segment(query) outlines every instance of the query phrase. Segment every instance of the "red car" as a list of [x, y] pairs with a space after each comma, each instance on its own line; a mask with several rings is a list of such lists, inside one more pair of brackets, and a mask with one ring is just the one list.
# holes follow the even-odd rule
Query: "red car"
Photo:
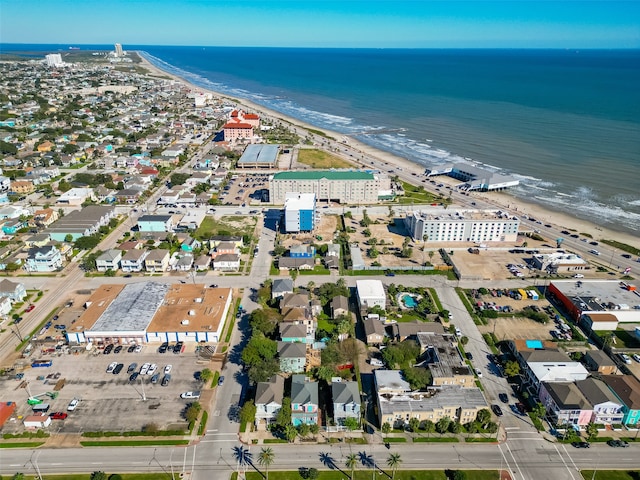
[[63, 412], [54, 412], [56, 413], [51, 413], [50, 416], [52, 420], [65, 420], [68, 416], [68, 414]]
[[26, 312], [30, 312], [35, 309], [35, 305], [31, 304], [27, 307]]

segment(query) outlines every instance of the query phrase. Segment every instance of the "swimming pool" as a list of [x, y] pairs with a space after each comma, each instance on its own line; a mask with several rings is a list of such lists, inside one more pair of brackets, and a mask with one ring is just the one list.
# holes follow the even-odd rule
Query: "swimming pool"
[[401, 299], [404, 305], [408, 308], [415, 308], [417, 304], [416, 298], [414, 296], [406, 294], [401, 297]]

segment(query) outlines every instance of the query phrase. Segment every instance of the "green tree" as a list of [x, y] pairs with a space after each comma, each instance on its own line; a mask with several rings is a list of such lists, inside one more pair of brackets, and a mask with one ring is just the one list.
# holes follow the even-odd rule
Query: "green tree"
[[266, 480], [268, 480], [269, 476], [269, 468], [273, 463], [275, 459], [275, 455], [272, 448], [268, 447], [263, 447], [260, 452], [258, 456], [258, 463], [266, 468]]
[[429, 370], [425, 368], [419, 367], [412, 367], [401, 370], [405, 379], [410, 385], [412, 390], [418, 390], [422, 389], [431, 383], [432, 376]]
[[436, 424], [436, 431], [441, 434], [445, 433], [449, 430], [449, 426], [451, 422], [451, 420], [449, 417], [445, 416], [440, 419]]
[[290, 424], [285, 427], [284, 432], [286, 439], [291, 443], [294, 441], [298, 434], [297, 428]]
[[490, 410], [486, 409], [482, 409], [477, 412], [476, 420], [480, 425], [485, 426], [491, 419], [491, 414]]
[[187, 180], [190, 176], [189, 174], [177, 173], [171, 174], [170, 181], [172, 185], [172, 186], [176, 186], [183, 185]]
[[93, 235], [87, 236], [80, 237], [74, 241], [74, 248], [81, 250], [91, 250], [97, 246], [100, 242], [100, 235]]
[[276, 415], [275, 422], [276, 425], [283, 429], [287, 426], [291, 424], [291, 399], [288, 397], [284, 397], [282, 401], [282, 406]]
[[459, 470], [455, 470], [452, 475], [451, 478], [451, 480], [467, 480], [467, 476], [465, 471]]
[[248, 376], [250, 381], [255, 384], [255, 383], [267, 381], [269, 379], [279, 371], [279, 364], [278, 360], [274, 358], [269, 358], [256, 365], [249, 366]]
[[310, 426], [305, 423], [302, 423], [296, 427], [299, 435], [303, 438], [307, 437], [309, 435], [310, 431]]
[[533, 413], [538, 417], [543, 419], [546, 414], [546, 408], [542, 403], [538, 402], [532, 410], [532, 414]]
[[214, 372], [208, 368], [204, 368], [200, 373], [199, 377], [201, 381], [207, 384], [211, 382], [214, 377]]
[[454, 434], [459, 434], [462, 430], [462, 425], [459, 421], [455, 421], [451, 423], [449, 427], [449, 431]]
[[239, 413], [240, 421], [246, 424], [253, 424], [255, 420], [255, 417], [257, 409], [253, 400], [245, 402]]
[[392, 480], [395, 478], [395, 474], [398, 468], [402, 462], [401, 455], [398, 453], [392, 453], [388, 456], [387, 460], [387, 464], [391, 469], [392, 467]]
[[359, 428], [359, 420], [353, 417], [347, 417], [344, 421], [344, 425], [350, 432]]
[[196, 421], [199, 415], [202, 408], [200, 403], [198, 402], [194, 402], [188, 406], [185, 412], [185, 419], [190, 423], [192, 423]]
[[420, 420], [417, 418], [413, 417], [409, 419], [408, 427], [409, 425], [409, 430], [414, 433], [418, 431], [420, 423]]
[[68, 143], [62, 148], [61, 152], [65, 154], [73, 154], [79, 151], [79, 147], [78, 146], [74, 144]]
[[0, 152], [1, 154], [10, 155], [15, 155], [19, 152], [16, 146], [12, 144], [5, 141], [0, 140]]
[[299, 271], [296, 269], [291, 269], [289, 272], [289, 274], [292, 279], [294, 287], [295, 287], [295, 283], [297, 278], [299, 274]]
[[25, 475], [22, 473], [18, 473], [20, 472], [16, 473], [12, 476], [12, 480], [23, 480], [25, 479]]
[[436, 430], [436, 426], [434, 422], [430, 420], [425, 420], [422, 424], [422, 429], [428, 434], [434, 433]]
[[308, 478], [310, 480], [316, 480], [319, 476], [319, 472], [316, 468], [312, 467], [308, 469], [306, 473], [306, 478]]
[[73, 240], [73, 236], [71, 234], [67, 234], [64, 239], [65, 242], [67, 243], [71, 243]]
[[588, 440], [591, 441], [598, 437], [598, 429], [597, 425], [593, 422], [589, 422], [591, 423], [588, 423], [585, 430], [586, 430]]
[[463, 346], [468, 344], [469, 340], [469, 338], [465, 336], [462, 336], [459, 341]]
[[121, 475], [116, 473], [117, 474], [112, 474], [107, 478], [110, 480], [122, 480], [122, 476]]
[[509, 377], [513, 377], [518, 376], [521, 372], [520, 366], [518, 362], [513, 360], [510, 360], [505, 363], [504, 371], [505, 375]]
[[389, 434], [391, 431], [391, 424], [390, 426], [389, 422], [384, 422], [381, 427], [381, 431], [385, 436]]
[[263, 334], [259, 333], [257, 335], [253, 335], [242, 352], [241, 356], [242, 360], [245, 364], [250, 366], [257, 365], [265, 360], [272, 359], [275, 357], [277, 350], [277, 346], [276, 342], [267, 338]]
[[350, 469], [351, 471], [351, 477], [350, 475], [351, 480], [355, 479], [354, 478], [354, 473], [356, 465], [357, 467], [358, 462], [356, 454], [352, 453], [347, 456], [345, 463], [346, 467]]
[[99, 471], [94, 471], [90, 476], [90, 480], [108, 480], [107, 474], [105, 472]]

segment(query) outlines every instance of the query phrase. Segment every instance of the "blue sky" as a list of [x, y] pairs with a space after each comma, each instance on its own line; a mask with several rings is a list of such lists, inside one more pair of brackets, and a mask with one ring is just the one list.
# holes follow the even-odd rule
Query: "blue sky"
[[0, 41], [4, 43], [121, 44], [141, 45], [264, 46], [458, 48], [476, 47], [495, 48], [640, 48], [640, 1], [511, 1], [343, 0], [339, 1], [279, 0], [175, 0], [2, 0], [0, 11]]

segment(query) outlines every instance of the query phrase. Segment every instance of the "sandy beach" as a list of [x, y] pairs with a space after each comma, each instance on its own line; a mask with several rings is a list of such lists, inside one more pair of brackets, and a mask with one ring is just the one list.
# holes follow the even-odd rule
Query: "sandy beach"
[[[224, 94], [197, 86], [185, 79], [163, 70], [150, 63], [143, 56], [138, 55], [141, 60], [142, 66], [150, 71], [152, 75], [171, 78], [186, 85], [191, 90], [201, 92], [207, 92], [218, 98], [228, 100], [248, 112], [254, 112], [265, 118], [277, 119], [303, 129], [319, 131], [339, 142], [346, 139], [349, 146], [357, 150], [361, 155], [370, 157], [383, 162], [387, 162], [406, 172], [420, 174], [424, 173], [424, 167], [416, 164], [406, 159], [372, 147], [344, 134], [315, 126], [267, 108], [245, 99], [232, 98]], [[525, 215], [567, 230], [591, 235], [594, 240], [613, 239], [640, 249], [640, 241], [638, 237], [629, 233], [616, 231], [572, 216], [568, 214], [552, 210], [531, 202], [526, 202], [505, 192], [476, 192], [471, 197], [479, 198], [501, 209], [506, 209], [519, 216]], [[450, 179], [438, 177], [442, 183], [447, 183]], [[361, 163], [348, 156], [346, 159], [354, 163]]]

